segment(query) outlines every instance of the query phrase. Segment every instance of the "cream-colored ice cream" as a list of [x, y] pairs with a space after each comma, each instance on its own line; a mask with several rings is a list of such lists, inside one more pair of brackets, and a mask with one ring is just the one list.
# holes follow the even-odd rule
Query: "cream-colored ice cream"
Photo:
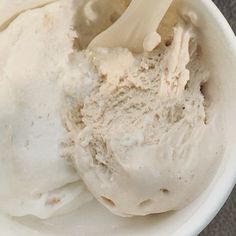
[[62, 8], [60, 3], [54, 3], [39, 9], [25, 12], [18, 16], [0, 35], [0, 113], [0, 209], [9, 214], [19, 216], [31, 214], [44, 218], [51, 216], [73, 204], [75, 208], [90, 199], [90, 194], [84, 193], [85, 189], [75, 169], [61, 157], [62, 153], [61, 143], [66, 133], [61, 123], [59, 106], [60, 102], [60, 90], [58, 86], [62, 67], [67, 62], [67, 56], [71, 51], [74, 34], [70, 29], [71, 19], [69, 5]]
[[[159, 32], [146, 37], [144, 43], [144, 53], [136, 54], [124, 48], [107, 48], [85, 49], [91, 40], [98, 34], [116, 21], [128, 5], [130, 1], [90, 0], [76, 0], [40, 1], [36, 4], [28, 0], [11, 8], [11, 12], [0, 17], [0, 200], [0, 211], [15, 216], [33, 215], [44, 218], [64, 213], [77, 208], [94, 197], [112, 212], [122, 216], [144, 215], [179, 209], [195, 198], [206, 186], [212, 174], [220, 152], [220, 138], [215, 127], [214, 118], [209, 120], [208, 99], [202, 92], [205, 84], [210, 78], [209, 68], [205, 67], [195, 15], [177, 16], [173, 8], [167, 15], [159, 28]], [[3, 1], [3, 6], [7, 7], [7, 2]], [[0, 7], [0, 13], [6, 10]]]
[[202, 61], [202, 54], [197, 39], [196, 31], [190, 22], [185, 22], [179, 19], [179, 23], [172, 29], [172, 41], [163, 41], [152, 53], [133, 54], [126, 49], [111, 49], [99, 48], [93, 51], [84, 52], [96, 69], [99, 76], [97, 84], [90, 94], [84, 99], [78, 112], [80, 119], [80, 130], [73, 133], [76, 145], [73, 158], [79, 173], [88, 188], [99, 201], [114, 213], [123, 216], [143, 215], [176, 210], [184, 206], [195, 197], [204, 186], [203, 182], [207, 181], [208, 169], [216, 160], [215, 154], [220, 142], [214, 142], [210, 148], [205, 148], [205, 155], [202, 157], [200, 148], [204, 145], [203, 141], [212, 128], [207, 123], [206, 102], [201, 90], [209, 78], [209, 74]]

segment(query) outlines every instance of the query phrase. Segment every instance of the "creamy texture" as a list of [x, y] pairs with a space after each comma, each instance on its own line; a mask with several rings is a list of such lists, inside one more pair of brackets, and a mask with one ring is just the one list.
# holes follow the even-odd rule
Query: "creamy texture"
[[34, 215], [41, 218], [45, 218], [65, 213], [77, 208], [94, 197], [112, 212], [122, 216], [144, 215], [179, 209], [195, 198], [206, 186], [211, 176], [211, 170], [221, 154], [219, 147], [220, 139], [212, 118], [208, 124], [208, 99], [202, 95], [202, 87], [209, 78], [209, 73], [205, 67], [197, 32], [195, 27], [197, 19], [193, 13], [182, 18], [174, 14], [166, 16], [157, 33], [148, 34], [143, 43], [145, 53], [135, 54], [124, 48], [83, 50], [95, 36], [114, 22], [128, 5], [129, 1], [94, 0], [90, 1], [80, 0], [58, 1], [44, 6], [48, 1], [39, 1], [38, 5], [29, 0], [19, 5], [3, 17], [0, 23], [0, 183], [0, 211], [15, 216]]
[[0, 113], [0, 209], [9, 214], [19, 216], [31, 214], [42, 218], [46, 218], [58, 213], [76, 208], [85, 202], [91, 199], [74, 168], [62, 158], [64, 150], [62, 141], [66, 135], [64, 128], [61, 123], [60, 114], [60, 92], [59, 83], [63, 67], [67, 62], [68, 55], [72, 49], [75, 33], [71, 31], [72, 14], [70, 8], [71, 4], [54, 3], [43, 8], [25, 12], [17, 17], [6, 30], [0, 33]]
[[[98, 80], [94, 84], [94, 89], [85, 98], [79, 106], [77, 117], [80, 117], [79, 124], [79, 131], [72, 132], [72, 138], [76, 144], [73, 158], [76, 164], [78, 171], [88, 188], [99, 201], [114, 213], [122, 216], [143, 215], [179, 209], [185, 205], [196, 196], [206, 175], [206, 169], [204, 165], [208, 167], [214, 163], [214, 149], [205, 150], [207, 157], [203, 166], [198, 167], [202, 161], [198, 149], [207, 129], [207, 119], [204, 105], [204, 97], [201, 91], [201, 87], [208, 80], [209, 75], [201, 62], [201, 52], [197, 44], [194, 26], [179, 19], [179, 23], [173, 28], [171, 42], [162, 42], [152, 53], [133, 54], [126, 49], [111, 49], [99, 48], [93, 51], [85, 51], [84, 53], [88, 59], [95, 67], [99, 76]], [[214, 148], [220, 143], [215, 143]]]

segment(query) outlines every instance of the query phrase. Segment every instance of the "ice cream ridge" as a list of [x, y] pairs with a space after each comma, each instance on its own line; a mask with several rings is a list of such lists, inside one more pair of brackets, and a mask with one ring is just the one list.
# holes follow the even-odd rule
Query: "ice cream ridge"
[[201, 47], [201, 30], [197, 25], [198, 17], [192, 10], [178, 8], [178, 0], [172, 2], [156, 31], [146, 36], [142, 44], [143, 50], [139, 52], [123, 47], [88, 47], [89, 43], [99, 34], [116, 22], [132, 1], [124, 0], [77, 0], [11, 1], [0, 0], [0, 166], [0, 211], [13, 216], [33, 215], [42, 218], [46, 218], [67, 213], [94, 199], [98, 201], [113, 213], [120, 216], [127, 217], [160, 213], [181, 209], [196, 198], [207, 186], [214, 171], [209, 171], [216, 161], [220, 152], [220, 141], [217, 134], [213, 136], [214, 124], [208, 120], [208, 98], [204, 93], [204, 86], [210, 79], [210, 70], [204, 60], [204, 52]]

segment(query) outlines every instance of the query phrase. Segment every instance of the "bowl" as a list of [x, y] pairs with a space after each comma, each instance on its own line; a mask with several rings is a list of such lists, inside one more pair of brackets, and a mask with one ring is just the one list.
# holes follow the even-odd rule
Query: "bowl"
[[198, 235], [205, 228], [218, 212], [226, 201], [236, 182], [236, 146], [234, 143], [236, 131], [236, 124], [235, 120], [236, 114], [236, 38], [225, 18], [211, 0], [200, 0], [196, 1], [182, 0], [177, 0], [180, 5], [184, 3], [184, 8], [190, 8], [198, 14], [203, 48], [205, 55], [208, 59], [211, 70], [211, 84], [208, 91], [219, 105], [218, 113], [219, 111], [224, 118], [224, 125], [226, 145], [224, 155], [218, 167], [217, 172], [211, 182], [202, 194], [194, 201], [182, 210], [163, 214], [146, 216], [147, 217], [122, 218], [112, 215], [95, 201], [84, 206], [77, 211], [65, 216], [58, 217], [47, 220], [39, 220], [33, 217], [11, 218], [0, 216], [0, 235], [9, 236], [51, 236], [106, 235], [136, 235], [187, 236]]

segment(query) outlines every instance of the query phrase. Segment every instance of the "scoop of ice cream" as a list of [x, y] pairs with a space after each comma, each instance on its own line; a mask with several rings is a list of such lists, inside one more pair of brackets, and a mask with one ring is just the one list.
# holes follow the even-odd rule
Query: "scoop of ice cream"
[[[114, 49], [98, 48], [91, 51], [85, 51], [84, 54], [95, 67], [99, 76], [98, 80], [92, 91], [84, 99], [77, 112], [79, 128], [75, 133], [71, 132], [72, 139], [75, 140], [74, 162], [82, 179], [94, 196], [113, 213], [123, 216], [142, 215], [164, 212], [181, 208], [194, 198], [205, 185], [209, 176], [208, 171], [216, 159], [215, 151], [219, 144], [215, 139], [211, 147], [206, 145], [212, 126], [206, 124], [207, 118], [205, 108], [205, 100], [201, 91], [202, 85], [208, 80], [209, 75], [202, 62], [201, 51], [198, 46], [195, 31], [191, 24], [180, 20], [173, 29], [170, 42], [164, 41], [153, 52], [140, 54], [133, 54], [126, 49], [118, 48]], [[204, 156], [201, 151], [205, 150]]]
[[54, 3], [44, 7], [23, 13], [16, 18], [4, 31], [0, 32], [0, 128], [0, 209], [11, 215], [18, 216], [32, 214], [44, 218], [78, 207], [85, 202], [91, 199], [91, 195], [87, 191], [75, 170], [63, 157], [66, 153], [63, 141], [67, 135], [60, 117], [60, 111], [59, 106], [61, 98], [60, 79], [64, 67], [72, 50], [75, 34], [71, 29], [72, 15], [70, 11], [71, 6], [67, 0], [67, 6], [60, 3]]

